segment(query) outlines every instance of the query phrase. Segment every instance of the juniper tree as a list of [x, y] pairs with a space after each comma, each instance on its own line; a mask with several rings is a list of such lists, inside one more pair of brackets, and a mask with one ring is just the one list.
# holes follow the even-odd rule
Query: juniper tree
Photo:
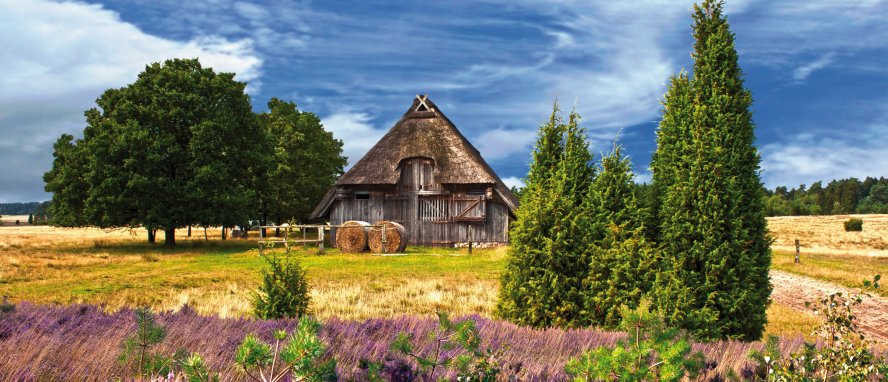
[[567, 124], [559, 117], [556, 103], [548, 122], [541, 127], [525, 188], [517, 214], [517, 220], [511, 231], [512, 245], [506, 269], [501, 280], [502, 285], [497, 310], [498, 315], [516, 323], [538, 327], [559, 326], [577, 326], [582, 324], [582, 284], [586, 271], [583, 248], [590, 232], [589, 214], [584, 213], [586, 196], [594, 174], [585, 131], [578, 126], [579, 115], [572, 113]]
[[771, 288], [768, 277], [770, 251], [763, 210], [763, 190], [759, 176], [760, 157], [754, 145], [754, 126], [749, 109], [752, 101], [751, 94], [744, 86], [734, 47], [734, 36], [722, 11], [723, 2], [706, 0], [694, 9], [694, 77], [687, 82], [680, 76], [673, 80], [665, 102], [665, 111], [658, 135], [658, 148], [652, 167], [660, 192], [660, 241], [667, 266], [656, 282], [655, 292], [658, 305], [670, 323], [690, 330], [699, 338], [734, 338], [753, 340], [760, 338], [765, 322]]
[[657, 270], [656, 253], [651, 242], [645, 236], [644, 215], [636, 203], [634, 178], [629, 159], [623, 156], [618, 145], [613, 150], [602, 158], [599, 172], [593, 183], [589, 194], [595, 215], [594, 224], [600, 225], [604, 232], [603, 237], [590, 241], [587, 249], [588, 275], [584, 281], [584, 301], [585, 315], [589, 323], [613, 327], [620, 322], [620, 306], [625, 305], [634, 309], [651, 287]]

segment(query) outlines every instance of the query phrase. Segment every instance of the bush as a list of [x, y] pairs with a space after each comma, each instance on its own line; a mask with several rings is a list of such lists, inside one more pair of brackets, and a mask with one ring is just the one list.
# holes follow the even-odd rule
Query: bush
[[6, 313], [10, 313], [15, 312], [15, 305], [9, 302], [8, 300], [8, 296], [4, 295], [2, 299], [2, 302], [0, 302], [0, 314]]
[[686, 377], [693, 378], [699, 373], [703, 366], [704, 357], [701, 352], [691, 353], [691, 343], [676, 329], [666, 327], [661, 316], [649, 311], [650, 300], [643, 300], [637, 309], [631, 310], [624, 305], [621, 309], [622, 320], [619, 328], [628, 332], [630, 341], [621, 340], [614, 346], [602, 346], [587, 352], [576, 358], [570, 360], [565, 367], [565, 371], [577, 381], [679, 381]]
[[308, 317], [302, 317], [295, 332], [288, 335], [284, 330], [274, 332], [275, 341], [273, 345], [265, 343], [252, 334], [247, 335], [236, 351], [235, 361], [251, 379], [261, 382], [282, 381], [289, 373], [294, 381], [336, 381], [335, 360], [322, 361], [326, 351], [326, 345], [319, 338], [320, 323]]
[[858, 232], [862, 231], [862, 227], [863, 223], [862, 219], [856, 218], [850, 218], [848, 221], [844, 222], [844, 227], [846, 232]]
[[152, 351], [155, 346], [163, 342], [166, 335], [166, 329], [155, 322], [154, 316], [148, 308], [140, 308], [135, 310], [137, 326], [136, 332], [124, 340], [123, 351], [119, 357], [119, 361], [124, 364], [130, 365], [135, 362], [135, 374], [153, 380], [161, 380], [172, 375], [181, 376], [183, 380], [191, 382], [215, 382], [219, 380], [218, 375], [209, 371], [203, 358], [197, 353], [188, 354], [184, 349], [179, 349], [172, 356]]
[[263, 282], [254, 300], [254, 312], [257, 317], [264, 319], [297, 318], [307, 314], [310, 301], [308, 293], [308, 284], [306, 280], [305, 271], [296, 259], [291, 257], [279, 259], [273, 255], [271, 257], [262, 255], [269, 265], [269, 269], [262, 271]]
[[[481, 350], [481, 339], [474, 321], [468, 319], [458, 322], [451, 321], [446, 313], [438, 312], [438, 328], [428, 336], [434, 341], [434, 350], [431, 354], [425, 355], [413, 347], [411, 335], [401, 332], [392, 345], [392, 350], [402, 355], [413, 359], [419, 366], [419, 371], [410, 370], [406, 373], [400, 370], [400, 374], [419, 375], [426, 381], [442, 380], [446, 376], [435, 374], [439, 372], [444, 373], [449, 367], [455, 367], [458, 382], [495, 382], [501, 370], [501, 364], [499, 360], [502, 356], [502, 351], [493, 349]], [[382, 368], [380, 364], [368, 364], [366, 368], [371, 380], [382, 380], [379, 374]], [[394, 375], [388, 379], [395, 380]]]
[[[821, 299], [814, 304], [806, 303], [816, 315], [824, 317], [823, 323], [816, 328], [815, 333], [819, 338], [819, 346], [814, 343], [806, 343], [803, 350], [785, 357], [779, 351], [779, 341], [777, 337], [770, 336], [763, 352], [754, 351], [748, 356], [758, 363], [752, 381], [853, 381], [888, 380], [888, 360], [877, 356], [870, 350], [873, 345], [859, 329], [854, 310], [868, 294], [862, 291], [856, 295], [844, 297], [841, 292], [835, 292]], [[864, 281], [864, 288], [878, 288], [880, 275], [876, 275], [873, 281]], [[730, 379], [739, 380], [735, 375]]]

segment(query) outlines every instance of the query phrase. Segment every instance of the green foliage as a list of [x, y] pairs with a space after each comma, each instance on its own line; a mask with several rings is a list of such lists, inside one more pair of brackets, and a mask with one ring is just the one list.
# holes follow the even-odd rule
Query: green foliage
[[142, 226], [166, 230], [166, 244], [175, 244], [175, 229], [190, 225], [231, 226], [247, 220], [255, 195], [252, 189], [254, 174], [261, 162], [259, 154], [264, 150], [249, 98], [244, 92], [245, 83], [234, 81], [234, 73], [215, 73], [211, 68], [203, 68], [197, 60], [174, 59], [148, 65], [135, 82], [122, 88], [106, 90], [97, 100], [97, 107], [85, 112], [87, 123], [82, 139], [75, 141], [71, 135], [63, 135], [55, 145], [53, 168], [44, 175], [46, 190], [54, 194], [49, 211], [54, 224], [66, 226], [132, 227]]
[[186, 381], [191, 382], [215, 382], [219, 381], [219, 375], [210, 371], [202, 357], [198, 353], [193, 353], [185, 358], [180, 360], [179, 363], [181, 371], [184, 376]]
[[858, 232], [863, 230], [863, 220], [858, 218], [850, 218], [848, 221], [844, 222], [844, 228], [846, 232], [856, 231]]
[[584, 325], [583, 308], [583, 284], [588, 272], [585, 259], [587, 243], [602, 236], [594, 222], [589, 192], [595, 173], [585, 131], [578, 124], [580, 116], [572, 112], [566, 124], [561, 118], [556, 104], [548, 122], [541, 126], [526, 185], [522, 193], [516, 221], [510, 233], [511, 247], [506, 269], [502, 276], [497, 312], [499, 316], [519, 324], [537, 327], [562, 326], [575, 327]]
[[235, 361], [252, 380], [264, 382], [280, 381], [289, 375], [293, 381], [336, 381], [335, 360], [324, 360], [326, 345], [318, 336], [321, 324], [307, 316], [300, 319], [297, 329], [293, 333], [289, 334], [281, 330], [274, 332], [274, 344], [267, 344], [252, 334], [247, 335], [236, 351]]
[[830, 181], [825, 188], [821, 182], [815, 182], [807, 190], [804, 184], [790, 190], [785, 187], [778, 187], [773, 191], [766, 191], [768, 195], [766, 201], [766, 214], [770, 216], [839, 214], [860, 213], [864, 214], [871, 213], [875, 214], [888, 213], [888, 178], [868, 177], [862, 181], [855, 178], [842, 179]]
[[166, 329], [155, 322], [153, 313], [148, 308], [139, 308], [134, 311], [137, 327], [135, 333], [125, 339], [122, 352], [119, 358], [120, 363], [129, 364], [135, 362], [135, 372], [143, 376], [166, 375], [169, 371], [171, 363], [168, 358], [152, 351], [155, 346], [163, 342], [166, 335]]
[[771, 254], [764, 213], [764, 192], [759, 176], [760, 157], [754, 145], [754, 126], [749, 108], [752, 102], [751, 94], [744, 86], [734, 47], [734, 39], [722, 10], [723, 2], [706, 0], [694, 10], [694, 77], [689, 79], [683, 73], [673, 79], [664, 102], [664, 116], [658, 134], [658, 147], [653, 160], [654, 186], [658, 195], [659, 241], [667, 268], [658, 275], [653, 294], [668, 323], [689, 330], [699, 339], [734, 338], [746, 340], [759, 339], [763, 330], [771, 288], [768, 276]]
[[269, 149], [261, 154], [266, 158], [264, 171], [256, 176], [257, 189], [261, 190], [259, 208], [264, 221], [269, 217], [273, 217], [278, 222], [294, 219], [299, 222], [307, 220], [313, 208], [343, 172], [347, 160], [342, 154], [342, 141], [334, 138], [331, 132], [325, 130], [319, 118], [313, 113], [298, 110], [296, 104], [273, 98], [267, 103], [269, 111], [257, 115], [257, 120], [268, 142]]
[[[841, 292], [835, 292], [823, 297], [813, 304], [806, 303], [816, 315], [822, 316], [824, 320], [816, 329], [814, 334], [820, 338], [820, 346], [814, 343], [806, 343], [802, 351], [785, 356], [779, 352], [779, 338], [772, 335], [768, 340], [764, 351], [754, 351], [748, 356], [758, 364], [751, 380], [788, 382], [793, 381], [863, 381], [888, 379], [888, 359], [876, 356], [872, 351], [873, 345], [858, 328], [855, 308], [862, 303], [864, 297], [870, 297], [865, 291], [859, 291], [856, 295], [844, 297]], [[876, 275], [874, 281], [864, 281], [864, 289], [879, 288], [880, 275]]]
[[2, 302], [0, 302], [0, 314], [3, 314], [15, 312], [15, 308], [16, 308], [14, 304], [9, 302], [8, 300], [8, 296], [4, 295], [2, 299]]
[[295, 318], [301, 317], [307, 314], [310, 302], [308, 291], [309, 287], [306, 278], [305, 271], [295, 257], [278, 258], [273, 256], [263, 256], [270, 268], [262, 270], [263, 281], [253, 303], [254, 312], [257, 317], [264, 319]]
[[693, 378], [702, 370], [704, 357], [701, 352], [691, 353], [691, 343], [676, 329], [666, 327], [661, 317], [649, 310], [650, 301], [645, 300], [634, 310], [624, 306], [620, 309], [622, 318], [620, 329], [628, 332], [629, 340], [621, 340], [614, 346], [602, 346], [586, 352], [579, 357], [570, 360], [564, 370], [577, 381], [679, 381], [686, 377]]
[[620, 147], [615, 145], [613, 151], [602, 158], [600, 170], [592, 185], [592, 202], [597, 213], [595, 224], [606, 224], [604, 238], [592, 241], [588, 247], [588, 275], [584, 283], [585, 315], [590, 323], [614, 328], [620, 321], [621, 304], [634, 309], [650, 289], [658, 269], [657, 254], [653, 245], [646, 237], [644, 227], [645, 212], [637, 206], [633, 176], [628, 158], [622, 156]]
[[[451, 321], [446, 313], [437, 312], [439, 323], [435, 332], [429, 334], [434, 346], [434, 350], [430, 355], [424, 356], [413, 348], [411, 335], [401, 332], [392, 344], [392, 350], [415, 360], [419, 367], [419, 373], [425, 381], [434, 381], [438, 371], [443, 372], [450, 367], [454, 367], [457, 373], [457, 380], [467, 382], [495, 382], [501, 370], [501, 366], [498, 360], [501, 356], [501, 351], [491, 349], [481, 350], [481, 340], [474, 321], [468, 320], [457, 322]], [[448, 357], [444, 355], [454, 349], [461, 350], [454, 356]]]

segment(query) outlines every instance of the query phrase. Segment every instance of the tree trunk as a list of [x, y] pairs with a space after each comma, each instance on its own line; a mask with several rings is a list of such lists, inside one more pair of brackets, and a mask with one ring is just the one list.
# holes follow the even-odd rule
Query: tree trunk
[[[263, 214], [262, 219], [260, 225], [264, 226], [267, 225], [267, 214]], [[267, 234], [266, 229], [267, 228], [261, 228], [260, 238], [261, 237], [266, 237]]]
[[168, 246], [175, 246], [175, 231], [177, 231], [173, 228], [174, 229], [166, 229], [164, 230], [165, 236], [165, 245]]
[[146, 228], [148, 233], [148, 241], [151, 245], [152, 244], [156, 243], [156, 233], [152, 226], [151, 228], [150, 226]]
[[221, 236], [222, 240], [226, 240], [227, 237], [226, 232], [226, 227], [224, 226], [222, 226], [222, 231]]
[[192, 227], [190, 225], [188, 226], [187, 237], [191, 237], [192, 235], [191, 231]]
[[205, 242], [208, 242], [207, 228], [205, 226], [204, 229]]

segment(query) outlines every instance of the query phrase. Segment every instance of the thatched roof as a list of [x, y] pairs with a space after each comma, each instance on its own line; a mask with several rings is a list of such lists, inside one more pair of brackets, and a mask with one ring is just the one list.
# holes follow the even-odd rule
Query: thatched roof
[[[513, 211], [517, 206], [517, 199], [481, 156], [479, 152], [460, 132], [446, 116], [425, 96], [417, 96], [408, 110], [394, 126], [356, 163], [334, 185], [339, 186], [396, 184], [400, 179], [399, 165], [403, 159], [414, 157], [426, 157], [434, 160], [436, 181], [443, 184], [493, 184], [496, 190]], [[313, 215], [320, 216], [327, 209], [323, 204], [328, 201], [326, 196]], [[332, 197], [332, 190], [328, 195]]]

